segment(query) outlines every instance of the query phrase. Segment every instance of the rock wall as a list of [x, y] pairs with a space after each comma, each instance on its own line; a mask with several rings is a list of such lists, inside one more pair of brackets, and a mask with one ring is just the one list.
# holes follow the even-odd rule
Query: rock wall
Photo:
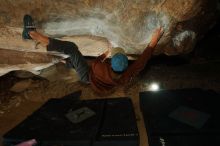
[[[121, 47], [125, 49], [126, 53], [131, 54], [140, 54], [149, 42], [153, 31], [160, 26], [164, 27], [164, 34], [156, 49], [155, 54], [159, 54], [164, 53], [168, 55], [173, 55], [187, 53], [192, 50], [197, 40], [214, 25], [216, 17], [217, 7], [217, 0], [134, 0], [5, 0], [0, 2], [0, 48], [27, 51], [35, 51], [35, 43], [21, 40], [22, 22], [24, 14], [28, 14], [32, 15], [37, 26], [38, 30], [50, 36], [59, 38], [63, 37], [82, 36], [96, 36], [107, 39], [103, 42], [107, 42], [105, 47], [97, 45], [97, 42], [90, 44], [90, 48], [94, 48], [91, 50], [87, 49], [82, 54], [89, 56], [97, 56], [107, 47]], [[87, 40], [80, 39], [81, 44], [88, 44]], [[83, 52], [84, 48], [80, 47]], [[103, 39], [98, 40], [103, 41]]]

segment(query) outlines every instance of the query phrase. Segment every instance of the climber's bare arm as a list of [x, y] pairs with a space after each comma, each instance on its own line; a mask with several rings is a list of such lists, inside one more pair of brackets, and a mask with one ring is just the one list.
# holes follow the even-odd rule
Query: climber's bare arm
[[105, 54], [105, 58], [107, 58], [110, 54], [110, 48], [109, 48], [103, 53]]
[[99, 59], [103, 62], [107, 59], [110, 54], [110, 48], [108, 48], [105, 52], [101, 54], [98, 58]]

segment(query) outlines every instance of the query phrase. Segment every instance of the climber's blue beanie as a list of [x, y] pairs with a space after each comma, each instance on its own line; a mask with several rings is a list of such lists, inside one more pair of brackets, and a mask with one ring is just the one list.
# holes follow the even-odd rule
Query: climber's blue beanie
[[117, 72], [121, 72], [125, 71], [128, 66], [128, 59], [126, 55], [121, 53], [118, 53], [114, 55], [111, 60], [111, 66], [113, 70], [113, 71]]

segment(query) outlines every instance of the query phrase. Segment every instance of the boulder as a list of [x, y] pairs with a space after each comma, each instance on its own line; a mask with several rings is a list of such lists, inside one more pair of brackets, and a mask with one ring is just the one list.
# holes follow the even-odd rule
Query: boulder
[[[46, 52], [45, 45], [43, 49], [36, 49], [36, 43], [32, 41], [25, 41], [21, 39], [21, 34], [23, 25], [22, 22], [24, 14], [30, 14], [34, 19], [38, 30], [46, 35], [60, 39], [65, 39], [76, 42], [83, 55], [88, 56], [99, 56], [105, 49], [115, 47], [120, 47], [124, 48], [127, 54], [141, 54], [151, 39], [152, 34], [155, 29], [161, 26], [164, 28], [164, 34], [159, 43], [154, 53], [155, 55], [160, 54], [175, 55], [188, 53], [192, 51], [198, 39], [200, 39], [208, 30], [212, 28], [217, 18], [218, 4], [218, 0], [132, 0], [76, 0], [78, 1], [70, 0], [21, 0], [17, 1], [5, 0], [0, 3], [0, 48], [7, 49], [32, 52]], [[35, 54], [31, 57], [35, 58]]]

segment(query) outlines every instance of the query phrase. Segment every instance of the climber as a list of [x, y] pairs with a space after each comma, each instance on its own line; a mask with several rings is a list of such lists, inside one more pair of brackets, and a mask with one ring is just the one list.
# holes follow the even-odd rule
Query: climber
[[[79, 76], [81, 81], [88, 84], [91, 84], [93, 90], [96, 92], [101, 94], [110, 93], [114, 87], [121, 85], [123, 86], [131, 81], [133, 77], [137, 75], [145, 66], [147, 62], [150, 58], [159, 40], [163, 33], [163, 29], [161, 27], [155, 30], [155, 31], [150, 42], [138, 59], [128, 66], [128, 59], [123, 49], [119, 48], [114, 48], [110, 51], [109, 49], [101, 55], [94, 60], [90, 67], [84, 57], [83, 57], [76, 44], [72, 42], [64, 41], [59, 40], [48, 37], [37, 32], [31, 16], [29, 15], [25, 15], [23, 20], [24, 26], [22, 35], [23, 39], [32, 39], [37, 41], [46, 45], [48, 51], [56, 51], [64, 53], [70, 56], [66, 61], [66, 63], [72, 66], [76, 71]], [[106, 59], [110, 53], [112, 57], [110, 63]]]

